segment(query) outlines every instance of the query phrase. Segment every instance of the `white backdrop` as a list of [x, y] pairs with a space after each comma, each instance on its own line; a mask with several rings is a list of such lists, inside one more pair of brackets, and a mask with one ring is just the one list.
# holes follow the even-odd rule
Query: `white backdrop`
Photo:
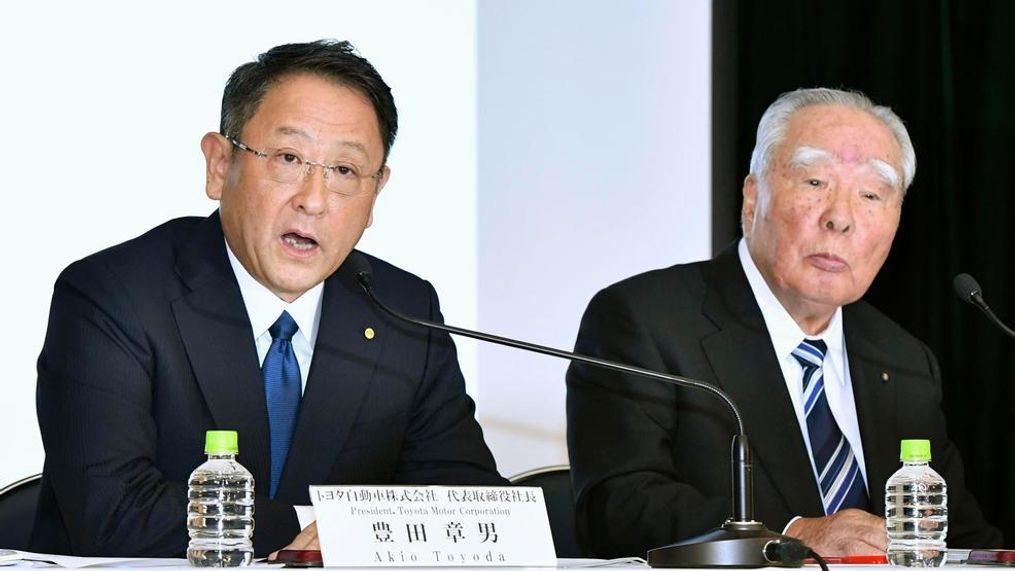
[[[390, 159], [393, 176], [379, 200], [374, 223], [359, 247], [430, 279], [438, 289], [447, 321], [468, 327], [482, 327], [569, 347], [583, 306], [594, 290], [628, 273], [708, 254], [708, 0], [508, 2], [489, 0], [260, 1], [147, 3], [44, 1], [7, 6], [0, 22], [0, 52], [6, 73], [0, 95], [4, 132], [0, 140], [1, 183], [8, 205], [2, 232], [7, 246], [0, 296], [8, 307], [0, 341], [0, 357], [7, 365], [0, 380], [0, 485], [41, 470], [43, 455], [34, 412], [35, 361], [42, 343], [52, 285], [61, 269], [73, 260], [136, 235], [170, 217], [209, 214], [216, 206], [204, 196], [200, 136], [217, 128], [221, 90], [231, 69], [275, 44], [328, 37], [351, 40], [392, 86], [400, 114], [400, 131]], [[562, 368], [539, 370], [534, 359], [510, 377], [498, 372], [500, 356], [460, 340], [460, 359], [494, 452], [505, 475], [563, 458]], [[548, 297], [529, 290], [520, 270], [547, 272]], [[608, 44], [624, 49], [622, 55], [601, 65]], [[579, 263], [557, 264], [562, 255], [577, 251]], [[536, 385], [515, 385], [516, 378], [543, 379]], [[505, 391], [525, 398], [503, 399]]]
[[[576, 9], [578, 2], [515, 1], [478, 3], [479, 158], [479, 325], [484, 329], [564, 349], [572, 349], [583, 309], [596, 291], [627, 276], [650, 269], [709, 257], [711, 246], [710, 169], [711, 1], [595, 2], [596, 9]], [[566, 463], [564, 361], [484, 344], [479, 350], [480, 417], [502, 473], [509, 476], [533, 467]]]

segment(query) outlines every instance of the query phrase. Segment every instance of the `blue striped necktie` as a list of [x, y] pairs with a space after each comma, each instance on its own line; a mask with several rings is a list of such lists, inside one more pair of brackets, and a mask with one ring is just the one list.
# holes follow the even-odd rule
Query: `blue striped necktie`
[[270, 434], [271, 470], [270, 497], [275, 498], [281, 474], [285, 464], [298, 415], [301, 396], [301, 376], [298, 362], [290, 340], [299, 328], [288, 312], [284, 311], [269, 330], [272, 338], [272, 343], [262, 365], [262, 375], [268, 411]]
[[792, 353], [803, 368], [803, 401], [812, 455], [817, 473], [825, 514], [829, 515], [845, 508], [867, 508], [869, 503], [859, 465], [849, 444], [836, 423], [826, 397], [822, 366], [827, 347], [823, 341], [805, 339]]

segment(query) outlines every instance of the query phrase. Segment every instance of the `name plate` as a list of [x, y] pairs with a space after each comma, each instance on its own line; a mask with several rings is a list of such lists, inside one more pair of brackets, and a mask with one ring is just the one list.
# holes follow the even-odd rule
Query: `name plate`
[[556, 558], [542, 490], [536, 487], [415, 486], [310, 486], [310, 495], [315, 511], [324, 565], [328, 567], [485, 566], [556, 566]]

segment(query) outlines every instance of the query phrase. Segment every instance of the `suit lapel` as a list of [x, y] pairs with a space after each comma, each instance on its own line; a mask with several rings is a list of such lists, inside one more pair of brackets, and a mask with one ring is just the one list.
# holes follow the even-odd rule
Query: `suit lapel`
[[896, 419], [898, 414], [895, 384], [890, 380], [895, 377], [895, 372], [890, 365], [893, 361], [883, 350], [880, 345], [860, 332], [876, 330], [861, 323], [862, 318], [854, 305], [843, 308], [843, 324], [852, 386], [863, 448], [869, 495], [873, 514], [884, 516], [884, 490], [880, 483], [885, 482], [898, 467], [898, 442], [891, 437], [899, 434]]
[[[371, 384], [377, 359], [387, 337], [386, 322], [380, 320], [363, 292], [354, 284], [346, 280], [340, 269], [325, 282], [320, 327], [316, 342], [311, 366], [288, 459], [279, 486], [278, 498], [294, 502], [306, 502], [308, 498], [307, 483], [326, 483]], [[367, 338], [366, 328], [373, 328], [373, 338]]]
[[240, 447], [239, 459], [253, 474], [256, 482], [268, 482], [270, 473], [270, 455], [266, 406], [258, 361], [250, 324], [238, 285], [229, 265], [219, 217], [217, 212], [203, 222], [193, 238], [181, 251], [177, 259], [177, 273], [191, 291], [171, 304], [182, 340], [202, 394], [217, 428], [238, 431]]
[[753, 454], [756, 478], [759, 472], [763, 472], [778, 492], [790, 514], [819, 514], [823, 512], [808, 454], [764, 320], [742, 268], [735, 245], [722, 252], [711, 265], [703, 312], [720, 330], [702, 339], [702, 347], [716, 376], [717, 384], [725, 390], [740, 408]]

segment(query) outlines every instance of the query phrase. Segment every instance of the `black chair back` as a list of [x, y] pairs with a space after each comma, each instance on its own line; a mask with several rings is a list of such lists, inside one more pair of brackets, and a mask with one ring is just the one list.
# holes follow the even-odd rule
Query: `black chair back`
[[0, 548], [28, 551], [30, 537], [34, 523], [40, 489], [41, 473], [23, 479], [0, 489]]
[[536, 469], [511, 477], [511, 483], [515, 485], [540, 487], [543, 491], [557, 558], [580, 558], [585, 556], [577, 542], [575, 523], [575, 510], [571, 483], [569, 466], [563, 465]]

